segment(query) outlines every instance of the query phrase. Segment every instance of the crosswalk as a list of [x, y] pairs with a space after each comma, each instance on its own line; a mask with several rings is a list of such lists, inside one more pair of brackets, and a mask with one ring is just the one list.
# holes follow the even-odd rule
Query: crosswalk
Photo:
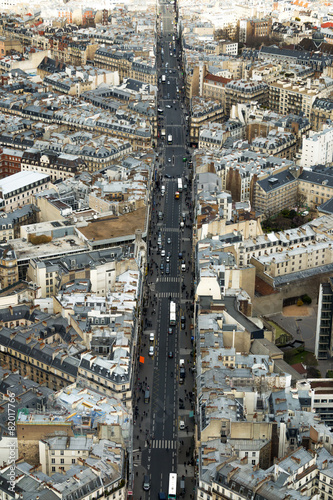
[[152, 440], [152, 448], [159, 449], [176, 449], [177, 447], [177, 441], [173, 440], [165, 440], [161, 439], [163, 440]]
[[[179, 282], [179, 277], [166, 277], [168, 276], [165, 277], [157, 278], [156, 282]], [[170, 293], [169, 294], [170, 296]]]
[[159, 298], [168, 298], [172, 297], [172, 299], [179, 298], [180, 294], [179, 293], [171, 292], [173, 293], [167, 292], [160, 292], [155, 295]]

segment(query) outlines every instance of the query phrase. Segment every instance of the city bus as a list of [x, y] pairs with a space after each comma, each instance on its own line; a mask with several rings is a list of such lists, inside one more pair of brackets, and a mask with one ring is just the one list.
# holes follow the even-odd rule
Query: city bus
[[168, 495], [168, 499], [176, 499], [177, 481], [177, 474], [175, 473], [170, 473], [169, 476], [169, 484]]
[[171, 134], [169, 135], [168, 136], [167, 140], [168, 144], [172, 144], [172, 135]]
[[176, 304], [175, 302], [171, 300], [170, 303], [170, 325], [172, 326], [176, 325]]
[[182, 179], [180, 178], [178, 178], [178, 191], [181, 192], [182, 192], [183, 188], [183, 186]]

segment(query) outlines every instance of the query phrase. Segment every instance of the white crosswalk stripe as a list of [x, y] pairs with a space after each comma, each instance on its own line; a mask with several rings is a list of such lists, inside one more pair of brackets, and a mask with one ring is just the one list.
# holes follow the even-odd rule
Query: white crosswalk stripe
[[157, 281], [160, 282], [177, 282], [179, 281], [179, 277], [164, 277], [162, 278], [158, 278]]
[[158, 298], [170, 298], [171, 295], [173, 299], [175, 298], [179, 298], [180, 293], [176, 293], [172, 292], [173, 293], [167, 292], [160, 292], [156, 294]]
[[177, 445], [177, 442], [174, 440], [152, 440], [152, 448], [159, 449], [176, 449]]

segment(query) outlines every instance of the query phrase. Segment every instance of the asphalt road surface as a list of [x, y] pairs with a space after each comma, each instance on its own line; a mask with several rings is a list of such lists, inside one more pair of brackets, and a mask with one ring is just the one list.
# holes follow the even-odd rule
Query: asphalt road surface
[[[179, 47], [175, 26], [175, 14], [173, 5], [161, 3], [159, 7], [161, 15], [158, 21], [158, 72], [159, 80], [158, 107], [164, 111], [159, 116], [159, 128], [167, 130], [165, 139], [160, 138], [157, 147], [158, 157], [152, 203], [152, 214], [148, 247], [148, 268], [144, 290], [143, 323], [138, 355], [144, 357], [144, 363], [139, 362], [133, 406], [134, 410], [133, 451], [134, 476], [133, 499], [157, 499], [159, 491], [168, 494], [169, 473], [174, 472], [178, 474], [177, 496], [189, 499], [194, 496], [193, 415], [195, 397], [193, 393], [193, 344], [191, 327], [193, 314], [192, 203], [192, 172], [188, 164], [189, 157], [186, 112], [183, 96], [183, 85]], [[171, 299], [177, 303], [177, 320], [170, 333], [169, 309]], [[184, 384], [180, 384], [180, 360], [184, 360], [185, 374]], [[182, 178], [184, 188], [176, 200], [177, 178]], [[147, 492], [143, 490], [143, 479], [146, 474], [150, 479], [150, 488]], [[180, 317], [185, 316], [185, 328], [181, 328]], [[185, 421], [185, 429], [179, 430], [179, 421]], [[185, 491], [179, 489], [181, 478], [185, 485]], [[185, 265], [185, 272], [180, 268], [183, 260]], [[150, 346], [154, 348], [153, 355], [149, 355]], [[172, 141], [168, 144], [167, 136], [172, 136]], [[154, 341], [150, 340], [150, 333], [154, 333]], [[144, 401], [149, 390], [149, 400]], [[166, 77], [162, 84], [162, 74]]]

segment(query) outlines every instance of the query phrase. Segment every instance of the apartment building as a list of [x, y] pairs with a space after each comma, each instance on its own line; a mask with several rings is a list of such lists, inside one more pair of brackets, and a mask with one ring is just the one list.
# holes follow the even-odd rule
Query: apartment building
[[227, 135], [224, 129], [222, 124], [216, 123], [208, 123], [205, 127], [200, 128], [199, 135], [199, 149], [221, 149], [223, 143], [226, 139]]
[[245, 43], [251, 38], [260, 38], [269, 37], [271, 33], [272, 25], [272, 20], [271, 16], [266, 18], [258, 19], [243, 19], [239, 21], [239, 42]]
[[255, 182], [253, 200], [253, 206], [255, 210], [268, 215], [276, 213], [285, 208], [289, 208], [295, 206], [298, 189], [298, 181], [289, 168], [288, 169]]
[[315, 355], [318, 360], [325, 359], [331, 359], [333, 352], [333, 324], [332, 320], [333, 316], [333, 278], [329, 278], [328, 282], [320, 284], [319, 289], [318, 308], [315, 343]]
[[300, 163], [301, 167], [307, 168], [311, 167], [315, 165], [324, 165], [333, 163], [333, 127], [328, 127], [320, 132], [315, 133], [311, 130], [308, 137], [303, 137], [302, 146], [302, 153]]
[[72, 436], [65, 436], [61, 437], [54, 437], [47, 440], [39, 440], [39, 457], [43, 473], [48, 475], [65, 472], [82, 461], [84, 461], [88, 458], [93, 445], [93, 439], [85, 436], [76, 437]]
[[0, 188], [1, 206], [6, 212], [14, 210], [24, 205], [30, 204], [33, 200], [34, 195], [39, 193], [48, 188], [51, 180], [50, 175], [48, 175], [32, 171], [30, 172], [20, 172], [0, 180]]
[[5, 288], [17, 282], [18, 280], [18, 269], [16, 255], [14, 249], [9, 245], [0, 245], [0, 283], [1, 289]]
[[286, 131], [275, 130], [268, 131], [267, 137], [255, 137], [252, 141], [251, 146], [251, 150], [258, 152], [270, 154], [270, 155], [291, 160], [293, 159], [295, 154], [297, 150], [297, 137], [293, 133]]
[[205, 100], [201, 98], [197, 97], [192, 99], [191, 108], [191, 114], [189, 122], [190, 138], [191, 144], [197, 146], [199, 142], [199, 134], [201, 127], [202, 127], [211, 122], [221, 122], [224, 117], [224, 113], [222, 105], [218, 101], [212, 100]]
[[[322, 422], [329, 427], [331, 427], [333, 423], [333, 383], [332, 379], [324, 379], [309, 379], [297, 382], [297, 387], [302, 407], [305, 411], [309, 411], [319, 416]], [[330, 354], [327, 350], [326, 354], [330, 357]], [[326, 356], [321, 359], [328, 359]]]
[[325, 241], [314, 241], [308, 245], [291, 246], [286, 250], [282, 250], [278, 253], [274, 254], [270, 254], [266, 251], [260, 256], [256, 257], [252, 257], [250, 262], [256, 267], [256, 275], [275, 288], [279, 284], [285, 283], [299, 279], [305, 276], [309, 277], [324, 271], [326, 265], [328, 272], [333, 256], [333, 244], [331, 240]]
[[[23, 329], [16, 329], [13, 336], [13, 327], [19, 319], [18, 315], [15, 319], [16, 308], [13, 308], [12, 325], [10, 328], [3, 328], [0, 333], [0, 343], [1, 349], [0, 353], [1, 363], [12, 371], [19, 371], [23, 377], [27, 377], [35, 382], [48, 387], [53, 390], [57, 390], [76, 381], [79, 359], [66, 355], [61, 348], [52, 347], [47, 343], [53, 341], [57, 344], [56, 339], [60, 337], [65, 338], [70, 328], [66, 330], [68, 326], [67, 320], [52, 317], [45, 315], [33, 325]], [[74, 329], [71, 333], [75, 334]]]
[[312, 105], [311, 116], [311, 126], [314, 131], [320, 131], [325, 123], [326, 124], [328, 120], [333, 121], [333, 99], [327, 98], [316, 98]]
[[0, 168], [0, 179], [19, 172], [21, 171], [21, 164], [23, 153], [24, 152], [16, 149], [4, 148], [0, 156], [2, 161]]
[[326, 168], [321, 165], [314, 167], [310, 170], [305, 170], [298, 176], [298, 188], [300, 193], [306, 196], [306, 205], [313, 207], [320, 205], [330, 200], [333, 196], [333, 168]]
[[225, 113], [229, 116], [232, 106], [241, 103], [247, 103], [250, 101], [255, 101], [259, 104], [267, 105], [268, 95], [269, 88], [267, 84], [263, 82], [255, 82], [244, 80], [232, 80], [226, 84], [225, 89]]
[[54, 38], [49, 39], [48, 42], [50, 49], [50, 56], [55, 59], [62, 61], [68, 64], [72, 64], [75, 66], [82, 66], [86, 65], [88, 61], [93, 61], [95, 53], [98, 49], [100, 45], [85, 41], [77, 41], [79, 42], [74, 41], [70, 38], [66, 39], [53, 37]]
[[291, 113], [298, 115], [302, 113], [310, 120], [313, 103], [317, 97], [321, 96], [323, 97], [330, 92], [330, 84], [327, 86], [313, 85], [310, 80], [305, 84], [301, 83], [297, 84], [288, 80], [278, 80], [269, 84], [269, 99], [268, 106], [273, 110], [285, 115]]
[[220, 50], [222, 54], [238, 56], [238, 42], [235, 42], [227, 40], [224, 40], [219, 42], [220, 48]]
[[86, 163], [78, 156], [60, 152], [60, 153], [53, 152], [43, 153], [35, 148], [30, 148], [23, 152], [21, 167], [22, 172], [36, 172], [48, 176], [52, 182], [70, 177], [74, 177], [81, 172], [86, 169]]
[[220, 101], [225, 106], [225, 88], [226, 84], [232, 80], [230, 78], [226, 78], [208, 73], [203, 79], [202, 92], [202, 96], [207, 99], [214, 99]]

